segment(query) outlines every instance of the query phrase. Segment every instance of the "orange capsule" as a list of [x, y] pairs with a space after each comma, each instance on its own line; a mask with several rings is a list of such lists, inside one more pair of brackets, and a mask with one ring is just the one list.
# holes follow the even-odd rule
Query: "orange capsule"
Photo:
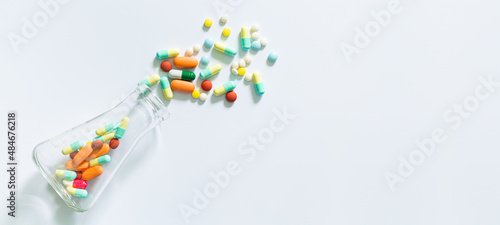
[[104, 143], [101, 148], [97, 150], [93, 150], [91, 154], [89, 156], [90, 159], [94, 159], [101, 156], [106, 155], [110, 150], [109, 144], [105, 143]]
[[192, 83], [187, 81], [179, 80], [173, 80], [171, 83], [171, 88], [176, 91], [185, 92], [190, 93], [194, 91], [195, 87], [196, 86]]
[[190, 57], [175, 57], [173, 61], [174, 65], [179, 68], [195, 68], [198, 64], [198, 62], [196, 58]]
[[74, 156], [73, 161], [73, 166], [76, 167], [76, 166], [81, 164], [92, 152], [91, 144], [86, 144], [85, 146], [81, 148], [79, 152]]
[[93, 179], [99, 176], [103, 173], [103, 168], [100, 166], [94, 166], [84, 171], [82, 175], [82, 179], [88, 181]]
[[67, 170], [76, 171], [82, 171], [87, 170], [90, 166], [89, 162], [87, 161], [85, 161], [80, 164], [76, 166], [73, 165], [73, 161], [71, 160], [69, 160], [65, 165]]

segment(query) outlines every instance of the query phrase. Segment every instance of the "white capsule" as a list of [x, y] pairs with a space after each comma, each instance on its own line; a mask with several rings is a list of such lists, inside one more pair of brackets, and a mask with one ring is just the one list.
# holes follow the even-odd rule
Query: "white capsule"
[[262, 47], [266, 46], [268, 44], [268, 40], [266, 38], [262, 38], [261, 40], [260, 38], [260, 42]]
[[246, 81], [251, 81], [253, 78], [253, 73], [247, 72], [249, 73], [246, 73], [244, 78], [245, 78]]
[[206, 93], [201, 93], [199, 97], [199, 100], [203, 101], [207, 100], [208, 96]]
[[234, 69], [238, 69], [239, 67], [239, 63], [235, 61], [235, 62], [232, 63], [232, 68]]
[[260, 28], [259, 25], [255, 24], [253, 26], [252, 24], [251, 31], [254, 32], [258, 32]]
[[260, 39], [259, 38], [260, 36], [258, 32], [255, 32], [251, 34], [251, 38], [254, 40]]
[[246, 63], [244, 59], [243, 59], [239, 61], [239, 67], [245, 67], [246, 65]]
[[238, 70], [233, 68], [232, 68], [231, 72], [233, 73], [231, 74], [238, 75]]
[[246, 55], [248, 56], [245, 56], [244, 61], [247, 63], [245, 64], [250, 64], [252, 61], [252, 57], [250, 55]]
[[220, 17], [220, 21], [223, 23], [226, 23], [228, 20], [228, 16], [229, 15], [225, 14]]
[[186, 56], [190, 56], [193, 55], [194, 51], [193, 48], [187, 48], [185, 54]]
[[201, 46], [199, 44], [195, 44], [193, 47], [193, 51], [197, 53], [198, 52], [201, 50]]

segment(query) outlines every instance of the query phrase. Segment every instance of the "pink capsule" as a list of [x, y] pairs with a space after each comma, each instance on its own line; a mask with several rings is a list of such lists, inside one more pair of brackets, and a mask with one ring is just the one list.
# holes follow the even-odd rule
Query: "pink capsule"
[[63, 180], [63, 183], [65, 186], [69, 186], [75, 188], [81, 189], [85, 189], [87, 186], [87, 182], [83, 180], [77, 179], [71, 181], [67, 180]]

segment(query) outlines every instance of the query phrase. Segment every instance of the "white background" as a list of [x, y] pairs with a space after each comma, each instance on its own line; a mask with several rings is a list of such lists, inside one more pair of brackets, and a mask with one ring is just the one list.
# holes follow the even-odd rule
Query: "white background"
[[[400, 0], [401, 11], [348, 63], [339, 47], [342, 42], [353, 45], [356, 27], [362, 29], [373, 19], [371, 12], [386, 9], [390, 0], [281, 2], [275, 1], [165, 1], [72, 1], [60, 6], [59, 11], [15, 52], [8, 38], [9, 33], [21, 34], [24, 17], [29, 19], [42, 10], [37, 1], [3, 0], [0, 4], [0, 103], [5, 125], [7, 110], [18, 110], [18, 158], [19, 162], [17, 215], [15, 219], [8, 218], [4, 209], [0, 215], [0, 224], [114, 224], [186, 224], [179, 209], [180, 204], [192, 205], [193, 189], [201, 190], [210, 180], [209, 171], [221, 171], [229, 160], [238, 160], [242, 171], [197, 215], [189, 217], [192, 224], [500, 224], [498, 211], [499, 193], [500, 93], [496, 91], [486, 99], [455, 129], [441, 117], [445, 112], [474, 94], [480, 78], [491, 74], [493, 80], [500, 81], [499, 4], [493, 1]], [[31, 159], [34, 146], [109, 109], [133, 89], [137, 82], [157, 71], [159, 66], [154, 57], [157, 50], [173, 47], [184, 49], [209, 37], [219, 40], [223, 27], [219, 25], [215, 3], [225, 4], [232, 33], [226, 43], [237, 47], [240, 26], [258, 23], [261, 27], [261, 36], [269, 38], [269, 45], [255, 56], [247, 71], [261, 70], [267, 93], [257, 102], [252, 86], [237, 78], [238, 99], [233, 105], [211, 97], [202, 105], [185, 94], [177, 94], [168, 104], [170, 118], [146, 135], [127, 160], [97, 204], [87, 213], [74, 213], [55, 193], [39, 173]], [[386, 172], [398, 173], [399, 157], [406, 158], [418, 148], [414, 141], [429, 138], [435, 128], [443, 128], [448, 138], [409, 176], [392, 191], [384, 176]], [[240, 144], [269, 126], [274, 108], [297, 116], [250, 162], [237, 151]], [[218, 85], [230, 79], [229, 65], [223, 64], [224, 69], [213, 83]], [[0, 174], [1, 200], [7, 195], [7, 175], [4, 169]], [[281, 55], [275, 65], [266, 65], [266, 57], [271, 50]], [[210, 16], [215, 22], [208, 32], [202, 29], [203, 20]], [[6, 148], [0, 154], [0, 163], [6, 163]], [[202, 51], [197, 58], [211, 53]], [[7, 202], [3, 200], [0, 207], [5, 209]], [[0, 131], [5, 135], [6, 125]]]

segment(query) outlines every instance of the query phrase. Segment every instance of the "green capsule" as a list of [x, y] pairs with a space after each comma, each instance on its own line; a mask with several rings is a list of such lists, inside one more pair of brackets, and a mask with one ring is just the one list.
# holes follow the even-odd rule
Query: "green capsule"
[[180, 79], [190, 81], [194, 80], [196, 76], [194, 72], [189, 71], [177, 70], [173, 69], [169, 71], [169, 77], [173, 79]]

